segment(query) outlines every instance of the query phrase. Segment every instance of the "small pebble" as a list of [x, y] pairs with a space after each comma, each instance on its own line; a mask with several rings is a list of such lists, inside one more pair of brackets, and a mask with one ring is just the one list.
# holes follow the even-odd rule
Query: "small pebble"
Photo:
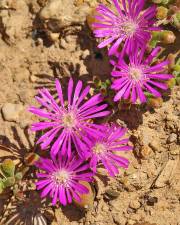
[[37, 77], [33, 75], [30, 76], [30, 81], [33, 83], [35, 83], [37, 79]]
[[20, 111], [21, 113], [23, 109], [23, 105], [19, 104], [7, 103], [5, 103], [2, 108], [2, 113], [5, 120], [11, 122], [18, 122], [19, 118]]
[[67, 49], [68, 44], [67, 43], [63, 38], [61, 38], [60, 43], [60, 47], [64, 48], [62, 49]]
[[129, 205], [130, 208], [135, 209], [139, 209], [141, 205], [139, 201], [137, 200], [133, 200], [135, 201], [131, 201]]
[[86, 59], [88, 55], [89, 56], [90, 55], [90, 51], [87, 49], [82, 53], [81, 57], [82, 59]]
[[54, 33], [50, 32], [48, 35], [50, 40], [53, 42], [56, 42], [59, 38], [59, 33]]
[[171, 133], [173, 134], [170, 134], [167, 140], [167, 143], [171, 143], [176, 142], [177, 138], [177, 135], [175, 133]]
[[114, 198], [118, 197], [120, 194], [121, 193], [115, 190], [109, 189], [107, 191], [106, 189], [106, 194], [111, 197]]
[[143, 159], [145, 159], [149, 158], [149, 157], [152, 153], [152, 151], [150, 147], [146, 145], [142, 146], [142, 147], [140, 151], [140, 154]]
[[149, 143], [149, 145], [152, 149], [153, 151], [157, 152], [161, 152], [161, 146], [159, 142], [160, 141], [157, 141], [156, 139], [154, 140], [153, 141]]

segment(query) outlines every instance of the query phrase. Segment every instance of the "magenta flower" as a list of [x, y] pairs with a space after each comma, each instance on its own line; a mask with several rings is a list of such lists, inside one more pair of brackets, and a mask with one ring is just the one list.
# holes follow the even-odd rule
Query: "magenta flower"
[[101, 126], [96, 124], [92, 123], [91, 119], [99, 117], [107, 116], [110, 112], [106, 110], [108, 104], [100, 104], [103, 100], [102, 96], [98, 94], [92, 97], [88, 100], [85, 100], [89, 92], [90, 88], [88, 85], [83, 91], [82, 88], [82, 81], [78, 81], [74, 92], [73, 89], [73, 81], [71, 78], [69, 81], [67, 94], [68, 96], [67, 104], [63, 99], [63, 95], [61, 86], [60, 82], [56, 79], [56, 87], [58, 95], [58, 101], [56, 101], [46, 88], [39, 91], [40, 97], [36, 97], [37, 101], [41, 104], [43, 108], [30, 107], [29, 111], [47, 120], [48, 121], [44, 121], [32, 124], [32, 130], [35, 131], [45, 130], [45, 132], [40, 138], [37, 143], [41, 143], [41, 148], [44, 149], [48, 148], [51, 143], [53, 143], [51, 149], [52, 155], [56, 155], [60, 151], [62, 155], [68, 154], [69, 158], [71, 154], [71, 147], [73, 143], [80, 156], [83, 157], [83, 153], [82, 150], [86, 151], [86, 143], [89, 139], [85, 136], [96, 136], [101, 134], [100, 130]]
[[90, 166], [93, 171], [96, 172], [96, 168], [98, 163], [102, 163], [107, 170], [110, 176], [114, 176], [118, 174], [119, 173], [118, 168], [119, 167], [128, 168], [129, 162], [126, 158], [125, 158], [114, 153], [117, 151], [127, 151], [132, 150], [132, 147], [127, 145], [127, 144], [129, 140], [128, 138], [122, 138], [126, 132], [127, 130], [124, 128], [119, 127], [114, 124], [110, 125], [112, 126], [106, 125], [104, 127], [104, 133], [103, 137], [97, 136], [98, 137], [92, 139], [90, 145], [89, 144], [90, 152]]
[[107, 38], [97, 46], [100, 48], [102, 48], [110, 44], [113, 44], [109, 51], [109, 55], [115, 54], [121, 43], [124, 42], [124, 51], [127, 53], [131, 52], [135, 47], [139, 47], [144, 46], [151, 37], [150, 32], [153, 30], [159, 30], [159, 28], [154, 26], [155, 21], [154, 18], [156, 14], [156, 6], [154, 5], [143, 11], [142, 10], [145, 4], [145, 0], [122, 0], [122, 4], [121, 6], [120, 1], [116, 0], [112, 0], [117, 10], [117, 14], [102, 4], [100, 4], [97, 8], [98, 15], [95, 16], [95, 19], [99, 22], [93, 23], [93, 27], [95, 28], [94, 33], [97, 38]]
[[58, 200], [61, 204], [66, 205], [71, 203], [73, 198], [78, 201], [81, 201], [80, 194], [86, 194], [90, 191], [84, 186], [79, 182], [84, 181], [90, 182], [94, 179], [92, 177], [94, 174], [88, 171], [89, 167], [89, 164], [83, 162], [85, 161], [76, 157], [73, 153], [70, 158], [62, 156], [61, 157], [59, 153], [57, 159], [53, 158], [53, 160], [49, 159], [41, 158], [39, 162], [37, 163], [37, 167], [42, 170], [42, 173], [38, 173], [37, 176], [39, 180], [36, 184], [38, 190], [42, 190], [41, 197], [43, 198], [49, 195], [52, 199], [52, 204], [55, 205]]
[[[121, 98], [126, 99], [131, 99], [132, 103], [135, 103], [138, 97], [141, 103], [148, 101], [144, 93], [146, 91], [152, 94], [156, 97], [160, 97], [161, 93], [157, 90], [160, 89], [166, 90], [168, 88], [164, 81], [174, 77], [170, 74], [165, 74], [164, 71], [166, 65], [168, 65], [168, 61], [163, 61], [159, 63], [155, 64], [153, 60], [158, 54], [161, 48], [157, 46], [145, 60], [144, 57], [144, 50], [136, 51], [132, 54], [130, 54], [129, 59], [129, 63], [126, 63], [124, 59], [120, 56], [118, 63], [114, 64], [115, 68], [112, 72], [112, 76], [116, 78], [111, 86], [117, 93], [114, 98], [114, 102], [120, 100]], [[153, 61], [153, 65], [151, 65], [152, 63]]]

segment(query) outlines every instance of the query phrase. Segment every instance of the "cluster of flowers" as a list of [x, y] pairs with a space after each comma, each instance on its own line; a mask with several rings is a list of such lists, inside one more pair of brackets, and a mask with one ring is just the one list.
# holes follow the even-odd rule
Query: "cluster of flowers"
[[127, 151], [132, 149], [132, 147], [128, 145], [128, 138], [122, 138], [126, 132], [126, 129], [120, 127], [115, 124], [97, 124], [93, 122], [93, 119], [107, 116], [111, 112], [105, 109], [109, 106], [103, 102], [103, 98], [99, 93], [88, 100], [86, 98], [90, 90], [89, 86], [82, 90], [82, 81], [79, 81], [75, 87], [71, 77], [68, 84], [67, 97], [67, 101], [64, 101], [62, 89], [61, 85], [58, 79], [55, 81], [58, 97], [58, 101], [51, 95], [47, 89], [43, 89], [39, 91], [39, 96], [36, 96], [36, 100], [41, 104], [42, 108], [30, 107], [29, 111], [38, 116], [47, 119], [44, 121], [32, 124], [31, 130], [36, 131], [46, 131], [39, 139], [37, 143], [40, 144], [42, 151], [50, 147], [50, 158], [41, 158], [36, 165], [44, 172], [36, 174], [39, 180], [36, 184], [38, 189], [43, 189], [42, 193], [42, 197], [49, 195], [53, 198], [52, 203], [56, 204], [57, 200], [64, 205], [71, 203], [73, 198], [78, 201], [80, 201], [80, 194], [88, 193], [88, 189], [80, 182], [82, 181], [91, 182], [96, 172], [97, 165], [100, 163], [106, 168], [110, 176], [114, 176], [119, 173], [118, 168], [119, 167], [127, 168], [129, 163], [127, 159], [114, 153], [118, 151]]
[[145, 92], [151, 93], [154, 97], [160, 97], [161, 95], [158, 89], [166, 90], [168, 87], [164, 81], [174, 77], [170, 74], [165, 74], [164, 71], [169, 62], [166, 60], [159, 63], [155, 60], [162, 48], [156, 47], [147, 57], [147, 44], [151, 37], [151, 31], [157, 31], [161, 29], [155, 26], [156, 5], [151, 6], [145, 10], [143, 10], [145, 4], [145, 0], [112, 0], [117, 12], [114, 12], [102, 4], [99, 5], [97, 9], [97, 15], [94, 17], [97, 22], [93, 24], [94, 29], [94, 33], [97, 38], [107, 38], [97, 46], [102, 48], [110, 44], [112, 45], [109, 50], [109, 55], [114, 55], [118, 59], [116, 61], [112, 60], [110, 61], [114, 67], [111, 75], [115, 78], [111, 87], [117, 92], [114, 98], [114, 101], [118, 101], [121, 99], [127, 99], [135, 104], [138, 99], [142, 103], [146, 102], [147, 98]]
[[[34, 123], [31, 129], [34, 131], [44, 131], [38, 142], [43, 150], [50, 148], [50, 154], [49, 158], [41, 158], [37, 164], [42, 172], [37, 174], [38, 179], [37, 188], [42, 190], [42, 197], [51, 196], [53, 205], [58, 201], [64, 205], [71, 203], [73, 199], [80, 201], [81, 194], [88, 193], [88, 189], [82, 184], [82, 181], [91, 182], [99, 164], [103, 165], [107, 170], [110, 176], [116, 176], [119, 172], [118, 167], [127, 168], [129, 163], [127, 159], [116, 153], [118, 152], [131, 150], [133, 148], [128, 145], [128, 138], [123, 138], [127, 129], [119, 127], [117, 124], [96, 124], [93, 119], [105, 117], [111, 113], [107, 109], [108, 105], [103, 102], [103, 97], [99, 94], [87, 99], [90, 89], [88, 85], [84, 90], [80, 80], [75, 87], [73, 80], [70, 77], [68, 85], [66, 102], [64, 101], [63, 92], [59, 79], [55, 83], [58, 97], [54, 98], [46, 88], [39, 91], [39, 95], [36, 99], [42, 108], [30, 107], [30, 112], [45, 119], [45, 121]], [[139, 98], [140, 102], [146, 102], [145, 90], [158, 97], [162, 94], [157, 89], [167, 89], [166, 85], [163, 81], [172, 77], [172, 75], [162, 73], [169, 61], [164, 61], [157, 64], [151, 65], [154, 59], [160, 51], [160, 47], [155, 48], [150, 55], [145, 58], [146, 45], [151, 36], [150, 31], [160, 29], [154, 26], [154, 18], [156, 11], [155, 5], [143, 11], [144, 4], [145, 0], [122, 0], [121, 3], [117, 0], [112, 0], [117, 10], [116, 14], [104, 5], [100, 4], [97, 9], [97, 14], [95, 18], [97, 22], [93, 24], [95, 36], [101, 38], [107, 37], [108, 38], [99, 44], [99, 48], [112, 44], [108, 54], [119, 58], [115, 61], [111, 60], [113, 67], [112, 76], [115, 78], [111, 87], [118, 92], [114, 97], [114, 101], [118, 101], [122, 98], [131, 100], [134, 104]]]

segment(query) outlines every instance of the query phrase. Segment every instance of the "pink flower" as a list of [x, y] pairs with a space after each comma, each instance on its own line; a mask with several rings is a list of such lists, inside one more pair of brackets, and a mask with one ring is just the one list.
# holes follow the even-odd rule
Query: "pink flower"
[[132, 150], [132, 147], [127, 144], [129, 140], [128, 138], [122, 138], [126, 132], [127, 130], [118, 126], [114, 124], [110, 125], [106, 125], [104, 126], [103, 137], [97, 136], [96, 138], [92, 138], [90, 145], [89, 143], [90, 155], [89, 153], [90, 161], [90, 166], [94, 172], [96, 172], [96, 168], [99, 163], [103, 165], [107, 170], [110, 176], [114, 176], [118, 174], [119, 173], [118, 169], [119, 167], [128, 168], [129, 162], [127, 159], [122, 156], [117, 155], [115, 152], [127, 151]]
[[72, 154], [70, 158], [66, 156], [61, 157], [59, 153], [57, 159], [53, 158], [54, 159], [49, 159], [41, 158], [39, 162], [37, 163], [37, 167], [43, 171], [37, 174], [39, 180], [36, 184], [38, 190], [42, 190], [41, 197], [43, 198], [49, 195], [52, 199], [52, 204], [55, 205], [58, 200], [61, 204], [66, 205], [71, 203], [73, 198], [74, 199], [80, 202], [81, 201], [80, 194], [87, 194], [89, 191], [85, 186], [80, 183], [80, 181], [84, 181], [91, 182], [93, 178], [92, 177], [94, 174], [88, 170], [90, 165], [86, 163], [81, 159], [79, 159], [76, 155]]
[[45, 130], [44, 134], [40, 138], [37, 143], [41, 143], [41, 148], [44, 149], [48, 148], [52, 142], [51, 151], [52, 155], [56, 155], [60, 151], [62, 155], [67, 154], [70, 158], [71, 154], [71, 147], [73, 143], [77, 151], [82, 158], [83, 156], [83, 151], [87, 150], [86, 144], [88, 141], [89, 136], [96, 136], [100, 134], [101, 125], [95, 124], [89, 120], [96, 118], [107, 116], [110, 112], [106, 110], [108, 104], [102, 104], [103, 99], [100, 94], [95, 95], [88, 100], [86, 98], [89, 92], [90, 88], [88, 85], [83, 91], [82, 88], [82, 81], [78, 81], [74, 91], [73, 88], [73, 81], [71, 78], [69, 81], [67, 95], [68, 95], [67, 104], [64, 100], [61, 85], [59, 81], [60, 80], [56, 80], [56, 87], [58, 95], [58, 101], [56, 101], [46, 88], [39, 91], [40, 97], [36, 96], [36, 100], [42, 105], [42, 108], [30, 107], [29, 111], [45, 119], [47, 121], [44, 121], [32, 124], [32, 131], [38, 131]]
[[121, 43], [124, 43], [123, 52], [130, 53], [135, 48], [144, 46], [149, 40], [151, 36], [150, 33], [153, 30], [159, 30], [159, 28], [154, 26], [155, 21], [154, 18], [156, 14], [156, 6], [154, 5], [150, 7], [143, 11], [145, 0], [122, 0], [122, 4], [121, 6], [120, 1], [116, 0], [112, 0], [112, 1], [116, 8], [117, 12], [114, 12], [102, 4], [100, 4], [97, 8], [98, 15], [94, 16], [97, 21], [99, 21], [93, 24], [95, 37], [100, 38], [107, 38], [99, 44], [98, 47], [102, 48], [110, 44], [112, 45], [109, 51], [109, 55], [115, 54], [119, 47]]
[[[160, 97], [161, 93], [157, 90], [160, 89], [165, 90], [168, 88], [164, 81], [174, 77], [170, 74], [164, 73], [164, 67], [168, 65], [169, 61], [164, 61], [159, 63], [154, 64], [153, 60], [158, 54], [160, 50], [160, 47], [156, 47], [146, 59], [144, 59], [144, 50], [138, 51], [137, 50], [130, 54], [128, 62], [126, 62], [121, 56], [117, 64], [112, 61], [115, 67], [113, 72], [112, 70], [112, 75], [115, 79], [111, 87], [117, 92], [114, 98], [115, 102], [121, 99], [131, 99], [132, 103], [135, 103], [139, 99], [141, 103], [148, 101], [145, 95], [144, 92], [147, 91], [151, 93], [156, 97]], [[152, 64], [153, 61], [153, 66]]]

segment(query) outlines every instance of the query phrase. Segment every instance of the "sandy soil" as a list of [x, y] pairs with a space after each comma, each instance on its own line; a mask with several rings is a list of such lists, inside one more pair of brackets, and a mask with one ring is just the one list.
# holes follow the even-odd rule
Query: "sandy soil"
[[[22, 186], [30, 186], [23, 201], [10, 196], [9, 192], [0, 196], [0, 224], [41, 224], [66, 225], [180, 225], [179, 207], [180, 193], [179, 147], [180, 123], [178, 119], [180, 112], [180, 87], [175, 86], [160, 108], [152, 110], [133, 108], [129, 111], [124, 109], [115, 113], [111, 119], [128, 127], [131, 140], [135, 147], [133, 152], [128, 155], [131, 162], [130, 168], [126, 171], [122, 171], [116, 179], [111, 179], [104, 175], [104, 171], [100, 170], [95, 187], [96, 191], [96, 199], [86, 212], [74, 206], [50, 208], [50, 203], [40, 200], [31, 181], [22, 182]], [[95, 1], [83, 6], [79, 0], [77, 7], [73, 6], [67, 8], [65, 3], [69, 4], [67, 0], [59, 1], [59, 4], [63, 2], [64, 8], [60, 13], [59, 6], [47, 5], [45, 8], [46, 0], [0, 0], [0, 74], [1, 78], [0, 93], [0, 143], [8, 147], [13, 147], [14, 154], [0, 150], [0, 162], [8, 155], [14, 157], [17, 153], [22, 161], [25, 154], [38, 148], [34, 146], [35, 135], [29, 132], [28, 127], [33, 121], [37, 121], [36, 117], [27, 112], [27, 107], [35, 103], [34, 97], [39, 87], [47, 87], [53, 90], [53, 82], [56, 77], [61, 78], [64, 85], [68, 82], [66, 77], [72, 76], [76, 81], [79, 77], [86, 83], [92, 83], [93, 77], [97, 76], [104, 80], [109, 77], [111, 68], [106, 57], [106, 50], [100, 50], [96, 48], [97, 43], [86, 24], [85, 19]], [[31, 223], [31, 215], [35, 217], [39, 223]], [[9, 221], [13, 215], [16, 220]], [[25, 222], [26, 216], [30, 219]]]

